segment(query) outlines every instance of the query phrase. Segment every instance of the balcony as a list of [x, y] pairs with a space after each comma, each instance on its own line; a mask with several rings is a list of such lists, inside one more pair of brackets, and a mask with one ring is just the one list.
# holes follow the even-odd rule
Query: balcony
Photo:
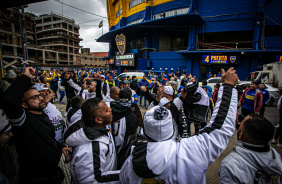
[[68, 47], [68, 43], [67, 42], [59, 41], [54, 41], [52, 42], [46, 42], [38, 44], [40, 46], [47, 46], [62, 45], [67, 45]]

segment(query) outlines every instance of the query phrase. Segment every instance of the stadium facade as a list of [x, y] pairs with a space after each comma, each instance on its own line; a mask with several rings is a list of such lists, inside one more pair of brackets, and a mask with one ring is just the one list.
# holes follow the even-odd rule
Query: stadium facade
[[232, 66], [236, 67], [240, 79], [244, 80], [251, 71], [262, 70], [263, 64], [275, 62], [282, 58], [282, 16], [281, 12], [282, 4], [282, 0], [188, 0], [107, 0], [107, 11], [108, 15], [109, 31], [96, 40], [99, 42], [110, 42], [108, 63], [111, 64], [111, 68], [118, 69], [121, 73], [125, 68], [128, 70], [164, 70], [186, 70], [187, 73], [191, 73], [201, 79], [204, 79], [210, 70], [214, 75], [219, 72], [221, 68], [228, 68]]

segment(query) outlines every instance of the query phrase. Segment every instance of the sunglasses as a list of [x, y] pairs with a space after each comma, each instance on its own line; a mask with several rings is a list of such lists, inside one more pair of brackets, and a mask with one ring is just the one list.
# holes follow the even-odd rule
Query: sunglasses
[[36, 100], [40, 99], [38, 98], [41, 97], [41, 94], [37, 94], [39, 95], [34, 95], [30, 97], [23, 102], [24, 103], [31, 99]]

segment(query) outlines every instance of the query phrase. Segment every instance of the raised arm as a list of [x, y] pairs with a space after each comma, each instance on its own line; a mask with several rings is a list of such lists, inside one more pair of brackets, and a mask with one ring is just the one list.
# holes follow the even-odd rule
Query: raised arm
[[66, 82], [73, 88], [77, 91], [81, 91], [82, 88], [72, 80], [69, 76], [69, 74], [65, 74], [64, 78], [66, 78], [64, 79], [68, 81]]
[[55, 72], [51, 72], [54, 74], [49, 78], [50, 77], [46, 77], [47, 81], [51, 81], [55, 79], [56, 75], [56, 73]]
[[[197, 165], [206, 168], [214, 161], [219, 157], [222, 152], [226, 147], [229, 141], [235, 130], [235, 124], [237, 109], [237, 90], [233, 87], [237, 84], [238, 78], [235, 69], [231, 68], [225, 73], [224, 69], [222, 72], [222, 76], [223, 86], [219, 90], [218, 98], [215, 109], [209, 124], [195, 135], [190, 138], [185, 138], [181, 140], [181, 152], [184, 153], [180, 155], [184, 159], [188, 157], [193, 157], [193, 162]], [[195, 155], [201, 155], [196, 157]]]
[[2, 98], [3, 108], [9, 118], [11, 125], [16, 126], [21, 126], [24, 122], [26, 117], [25, 112], [22, 106], [21, 105], [21, 98], [26, 90], [30, 87], [31, 79], [33, 79], [36, 77], [31, 74], [36, 72], [35, 71], [32, 67], [26, 67], [23, 75], [15, 80], [15, 82], [10, 86], [4, 94]]

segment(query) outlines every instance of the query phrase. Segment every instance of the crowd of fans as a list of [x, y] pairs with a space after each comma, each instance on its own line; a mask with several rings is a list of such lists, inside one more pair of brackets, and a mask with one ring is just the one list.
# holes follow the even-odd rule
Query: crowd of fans
[[[226, 147], [237, 126], [237, 135], [238, 143], [234, 150], [223, 160], [220, 170], [220, 183], [277, 183], [281, 182], [282, 166], [281, 156], [267, 143], [275, 136], [271, 142], [282, 148], [282, 127], [282, 118], [281, 97], [278, 103], [280, 115], [280, 125], [274, 136], [275, 128], [263, 115], [269, 96], [264, 84], [260, 84], [256, 81], [252, 82], [250, 88], [243, 90], [237, 87], [238, 78], [235, 69], [231, 68], [226, 72], [222, 69], [218, 75], [222, 78], [222, 84], [216, 84], [213, 91], [205, 79], [200, 87], [196, 77], [183, 71], [169, 74], [162, 73], [158, 76], [152, 71], [141, 79], [134, 76], [123, 75], [119, 77], [117, 71], [64, 69], [42, 70], [37, 71], [31, 67], [26, 67], [22, 72], [9, 70], [0, 84], [1, 103], [0, 108], [0, 183], [10, 183], [12, 177], [18, 175], [20, 183], [36, 184], [61, 183], [64, 178], [64, 173], [58, 165], [62, 153], [70, 163], [70, 170], [73, 183], [206, 183], [205, 172], [210, 164], [215, 161]], [[65, 119], [54, 103], [63, 103], [65, 95], [67, 99]], [[139, 108], [142, 104], [144, 98], [143, 105], [147, 110], [143, 117]], [[13, 158], [11, 151], [12, 147], [16, 148], [18, 158]], [[190, 125], [193, 121], [195, 128], [195, 134], [191, 135]], [[16, 172], [16, 159], [19, 164], [19, 172]], [[241, 115], [237, 110], [242, 106]]]

